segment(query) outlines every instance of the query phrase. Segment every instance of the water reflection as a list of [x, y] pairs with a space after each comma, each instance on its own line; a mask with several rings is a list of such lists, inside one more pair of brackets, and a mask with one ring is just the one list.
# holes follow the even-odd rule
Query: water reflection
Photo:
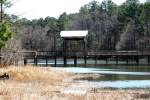
[[115, 88], [150, 88], [150, 81], [148, 80], [125, 80], [123, 81], [107, 81], [93, 82], [89, 82], [83, 81], [84, 85], [87, 85], [88, 87], [95, 88], [110, 88], [108, 87]]
[[89, 67], [91, 68], [85, 67], [87, 68], [82, 67], [84, 68], [78, 67], [56, 67], [60, 69], [61, 68], [66, 69], [64, 70], [69, 72], [76, 73], [94, 73], [108, 75], [106, 74], [115, 75], [130, 75], [141, 76], [150, 75], [150, 73], [148, 72], [140, 72], [138, 71], [139, 72], [133, 71], [134, 72], [128, 71], [126, 69], [126, 71], [119, 69], [110, 69], [106, 68], [108, 69], [100, 68], [93, 68]]
[[[63, 61], [58, 59], [57, 66], [58, 67], [53, 67], [57, 70], [62, 70], [62, 69], [69, 72], [78, 73], [86, 74], [90, 73], [104, 75], [104, 76], [96, 78], [89, 78], [85, 79], [85, 78], [81, 81], [88, 81], [87, 85], [88, 83], [92, 84], [93, 86], [104, 87], [122, 88], [150, 88], [150, 66], [142, 65], [115, 65], [115, 62], [114, 64], [104, 65], [101, 64], [105, 64], [105, 61], [99, 61], [100, 64], [94, 64], [96, 63], [92, 61], [88, 61], [88, 63], [85, 67], [84, 63], [83, 65], [84, 61], [82, 60], [78, 60], [78, 64], [77, 67], [74, 67], [73, 62], [73, 60], [68, 60], [67, 67], [63, 65]], [[43, 66], [46, 62], [43, 60], [41, 60], [37, 63], [40, 64]], [[54, 62], [54, 61], [47, 62], [53, 66]], [[121, 64], [124, 62], [118, 62]], [[33, 61], [29, 62], [32, 63], [33, 63]]]
[[95, 86], [98, 85], [98, 87], [104, 87], [121, 88], [150, 88], [150, 66], [127, 66], [105, 65], [106, 66], [98, 65], [87, 65], [87, 67], [83, 66], [85, 65], [80, 65], [80, 67], [72, 67], [74, 65], [69, 65], [70, 67], [60, 67], [61, 65], [57, 67], [54, 68], [57, 69], [62, 69], [68, 72], [77, 73], [87, 74], [90, 73], [104, 75], [104, 76], [97, 78], [93, 78], [81, 79], [88, 81]]

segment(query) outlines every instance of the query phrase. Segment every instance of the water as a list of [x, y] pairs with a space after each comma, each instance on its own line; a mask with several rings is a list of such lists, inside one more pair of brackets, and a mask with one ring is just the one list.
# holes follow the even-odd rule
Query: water
[[84, 82], [88, 81], [87, 85], [88, 84], [92, 85], [91, 86], [99, 87], [103, 87], [120, 88], [150, 88], [150, 66], [106, 66], [98, 65], [96, 66], [92, 65], [88, 65], [88, 67], [56, 67], [57, 70], [62, 69], [68, 72], [76, 73], [89, 74], [96, 74], [105, 75], [95, 79], [91, 78], [84, 79], [84, 81], [82, 80]]
[[[75, 67], [73, 67], [73, 60], [70, 60], [68, 63], [67, 67], [63, 66], [63, 62], [64, 61], [60, 60], [57, 65], [57, 67], [53, 67], [57, 70], [62, 70], [62, 69], [68, 72], [76, 73], [89, 74], [96, 74], [103, 75], [103, 76], [96, 78], [90, 78], [79, 80], [86, 83], [85, 84], [89, 85], [87, 86], [96, 87], [102, 87], [121, 88], [150, 88], [150, 66], [142, 65], [114, 65], [116, 64], [108, 65], [101, 65], [106, 62], [105, 61], [101, 61], [102, 64], [99, 64], [95, 65], [93, 60], [89, 61], [88, 60], [88, 64], [85, 68], [84, 61], [82, 60], [78, 61], [78, 65]], [[44, 64], [44, 62], [42, 61], [40, 61], [39, 64]], [[54, 62], [52, 61], [50, 61], [49, 64], [54, 64]], [[121, 64], [124, 62], [118, 62]], [[78, 79], [77, 81], [79, 81]]]

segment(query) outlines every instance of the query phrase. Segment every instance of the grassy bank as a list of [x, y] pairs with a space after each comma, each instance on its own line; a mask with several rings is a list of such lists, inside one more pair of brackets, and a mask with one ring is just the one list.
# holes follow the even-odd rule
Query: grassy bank
[[50, 67], [47, 71], [47, 69], [43, 67], [40, 67], [26, 66], [20, 67], [11, 66], [6, 68], [1, 68], [0, 70], [0, 74], [6, 73], [5, 72], [9, 74], [10, 78], [10, 80], [14, 81], [23, 82], [37, 82], [35, 81], [42, 82], [52, 84], [63, 82], [61, 81], [66, 77], [67, 73], [51, 70], [51, 69]]
[[[149, 100], [150, 98], [150, 94], [149, 90], [145, 90], [139, 89], [134, 90], [128, 89], [124, 90], [116, 89], [117, 90], [109, 89], [102, 89], [86, 88], [80, 87], [81, 84], [84, 85], [83, 83], [80, 83], [72, 81], [74, 77], [80, 78], [79, 74], [78, 76], [62, 71], [57, 71], [51, 68], [35, 67], [30, 66], [22, 67], [17, 67], [11, 66], [7, 68], [1, 68], [0, 70], [0, 74], [7, 73], [9, 74], [10, 78], [9, 80], [0, 80], [0, 100], [136, 100], [145, 99]], [[91, 76], [92, 75], [88, 76], [91, 77]]]

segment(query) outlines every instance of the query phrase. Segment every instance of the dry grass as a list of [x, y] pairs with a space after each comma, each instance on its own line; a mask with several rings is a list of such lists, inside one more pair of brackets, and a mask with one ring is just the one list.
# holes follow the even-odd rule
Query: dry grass
[[40, 67], [27, 66], [19, 67], [11, 66], [6, 68], [1, 68], [0, 70], [0, 74], [6, 73], [5, 72], [9, 74], [11, 80], [21, 82], [32, 82], [30, 81], [36, 82], [34, 81], [45, 82], [50, 84], [59, 83], [57, 82], [62, 82], [62, 80], [66, 77], [67, 73], [56, 71], [52, 70], [54, 71], [51, 71], [50, 67], [48, 71], [46, 68]]
[[101, 89], [86, 89], [86, 93], [68, 93], [62, 92], [65, 90], [69, 88], [73, 88], [77, 89], [82, 90], [79, 86], [79, 83], [75, 83], [71, 81], [65, 81], [72, 78], [72, 74], [66, 73], [62, 71], [57, 71], [50, 68], [34, 67], [30, 66], [22, 67], [17, 67], [11, 66], [7, 68], [1, 68], [0, 70], [0, 74], [4, 73], [5, 72], [9, 74], [10, 76], [10, 80], [0, 80], [0, 100], [150, 100], [150, 92], [147, 90], [121, 90]]

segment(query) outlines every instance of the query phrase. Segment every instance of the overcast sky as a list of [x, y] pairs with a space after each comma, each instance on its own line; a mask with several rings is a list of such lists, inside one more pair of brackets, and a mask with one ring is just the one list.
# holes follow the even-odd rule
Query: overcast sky
[[[48, 16], [54, 17], [58, 18], [57, 17], [64, 12], [67, 12], [67, 14], [72, 13], [78, 12], [81, 6], [82, 6], [89, 3], [90, 2], [94, 0], [14, 0], [16, 1], [11, 8], [7, 9], [7, 13], [17, 15], [22, 18], [25, 17], [29, 19], [36, 19], [42, 17], [44, 18]], [[124, 0], [113, 0], [115, 3], [119, 5], [120, 4], [126, 1]], [[142, 3], [146, 1], [147, 0], [140, 0], [141, 3], [142, 1]], [[98, 0], [96, 1], [100, 2], [103, 0]]]

